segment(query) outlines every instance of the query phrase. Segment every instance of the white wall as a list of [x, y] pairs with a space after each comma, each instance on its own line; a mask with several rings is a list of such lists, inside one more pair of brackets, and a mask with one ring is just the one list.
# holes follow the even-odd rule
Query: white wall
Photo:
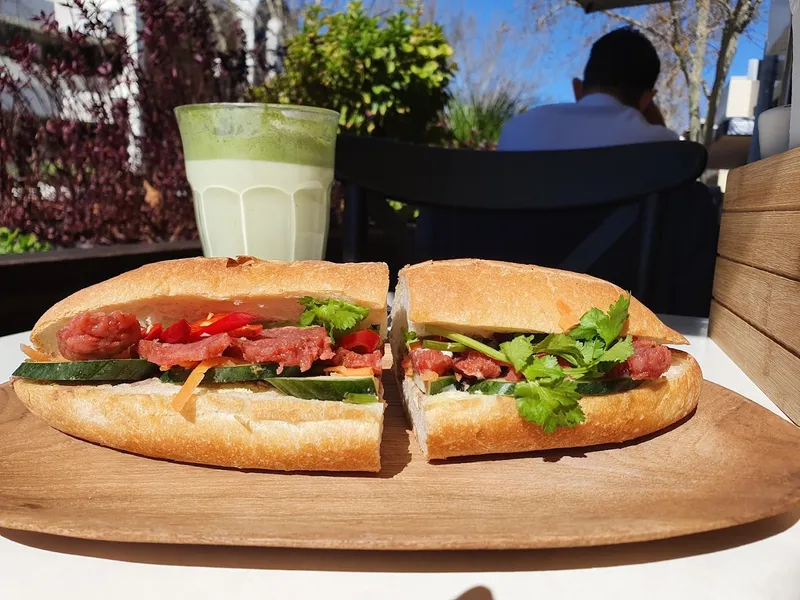
[[725, 118], [742, 117], [753, 117], [759, 89], [759, 81], [749, 79], [746, 77], [732, 77], [728, 86], [727, 102], [724, 108]]
[[54, 0], [0, 0], [0, 14], [23, 19], [29, 19], [40, 14], [42, 12], [49, 14], [53, 12], [54, 4]]
[[745, 76], [732, 76], [729, 82], [723, 90], [718, 111], [714, 122], [718, 124], [727, 119], [738, 117], [754, 117], [754, 111], [757, 101], [760, 82]]
[[769, 9], [766, 48], [765, 55], [785, 55], [788, 49], [789, 32], [791, 19], [790, 5], [789, 0], [771, 0]]

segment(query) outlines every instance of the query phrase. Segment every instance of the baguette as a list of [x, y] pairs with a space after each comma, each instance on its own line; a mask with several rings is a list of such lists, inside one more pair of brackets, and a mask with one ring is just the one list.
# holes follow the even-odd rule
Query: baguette
[[[581, 315], [593, 307], [606, 308], [625, 291], [615, 285], [588, 275], [529, 265], [474, 259], [457, 259], [425, 262], [401, 269], [396, 292], [396, 306], [404, 311], [408, 329], [424, 336], [426, 325], [443, 327], [464, 333], [477, 335], [499, 332], [514, 332], [561, 333], [576, 325]], [[639, 301], [632, 297], [629, 310], [630, 316], [626, 333], [660, 343], [687, 344], [686, 338], [665, 325]]]
[[[560, 427], [550, 434], [520, 415], [514, 397], [473, 394], [458, 390], [427, 396], [407, 373], [402, 359], [407, 353], [403, 330], [413, 331], [421, 338], [433, 327], [483, 338], [495, 333], [565, 333], [577, 324], [582, 315], [595, 306], [604, 310], [625, 293], [621, 288], [590, 276], [542, 267], [473, 259], [426, 262], [401, 269], [393, 307], [391, 339], [395, 373], [403, 393], [404, 406], [421, 449], [428, 460], [460, 456], [529, 451], [624, 442], [663, 429], [689, 415], [696, 407], [702, 383], [702, 372], [694, 358], [683, 352], [671, 351], [672, 363], [661, 378], [645, 381], [632, 390], [600, 396], [585, 396], [578, 400], [586, 420], [575, 427]], [[623, 333], [659, 344], [687, 344], [686, 338], [663, 323], [635, 298], [630, 298], [629, 317]]]
[[517, 411], [515, 398], [506, 396], [474, 395], [463, 392], [444, 393], [433, 396], [424, 395], [410, 378], [402, 379], [404, 404], [421, 449], [428, 460], [470, 455], [517, 452], [588, 446], [623, 442], [653, 433], [671, 425], [691, 413], [696, 407], [702, 384], [702, 373], [694, 358], [683, 352], [673, 351], [673, 364], [662, 379], [649, 381], [630, 391], [602, 396], [583, 397], [579, 402], [586, 416], [586, 422], [572, 428], [560, 428], [548, 435], [538, 426], [523, 419]]
[[[323, 339], [328, 348], [294, 338], [304, 307], [299, 300], [307, 295], [321, 302], [338, 299], [369, 311], [353, 330], [375, 329], [381, 338], [370, 332], [359, 333], [380, 349], [387, 330], [386, 301], [389, 269], [384, 263], [338, 264], [319, 261], [283, 262], [241, 258], [193, 258], [150, 264], [80, 291], [53, 306], [37, 322], [30, 337], [35, 349], [24, 349], [34, 359], [36, 371], [22, 369], [11, 385], [28, 410], [63, 432], [105, 446], [157, 458], [228, 467], [278, 470], [379, 471], [384, 405], [379, 379], [362, 397], [350, 398], [347, 393], [324, 400], [326, 391], [296, 391], [303, 399], [282, 392], [277, 382], [206, 383], [206, 370], [236, 359], [235, 366], [243, 363], [246, 353], [233, 343], [245, 340], [226, 337], [238, 324], [216, 335], [197, 329], [199, 338], [188, 338], [189, 322], [198, 328], [214, 326], [210, 312], [224, 319], [227, 313], [244, 314], [248, 322], [260, 321], [249, 343], [272, 339], [266, 333], [283, 334], [299, 346], [273, 346], [272, 358], [250, 358], [251, 363], [275, 363], [275, 375], [281, 373], [285, 364], [305, 374], [332, 370], [339, 375], [316, 376], [328, 386], [341, 376], [356, 376], [361, 382], [381, 369], [374, 366], [357, 368], [341, 363], [327, 369], [334, 354], [327, 332], [319, 325], [307, 331]], [[144, 380], [131, 383], [85, 381], [92, 378], [74, 369], [83, 361], [112, 362], [133, 355], [145, 363]], [[73, 358], [58, 372], [44, 368], [52, 361], [63, 362], [57, 333], [68, 325], [67, 334], [79, 350], [64, 350]], [[123, 339], [131, 327], [136, 335], [121, 357], [117, 349], [95, 358], [94, 354], [107, 339]], [[179, 366], [191, 371], [183, 384], [166, 383], [152, 374]], [[187, 337], [155, 341], [172, 324], [183, 322]], [[213, 338], [224, 345], [206, 354], [190, 348]], [[169, 359], [179, 345], [187, 344], [183, 352], [198, 353], [199, 359]], [[155, 338], [139, 342], [140, 327], [154, 326]], [[84, 314], [102, 312], [99, 326]], [[279, 325], [277, 331], [260, 331], [263, 323]], [[51, 381], [71, 372], [76, 381]]]
[[200, 319], [210, 312], [244, 311], [275, 321], [296, 322], [303, 310], [297, 300], [305, 295], [320, 299], [335, 299], [359, 305], [370, 310], [370, 314], [358, 325], [362, 329], [378, 324], [382, 338], [386, 336], [386, 298], [388, 286], [388, 266], [383, 263], [356, 263], [340, 264], [321, 261], [280, 262], [240, 257], [236, 260], [223, 258], [191, 258], [152, 263], [79, 291], [51, 307], [37, 322], [31, 334], [31, 341], [37, 349], [51, 356], [58, 356], [56, 333], [76, 315], [97, 310], [110, 311], [119, 310], [136, 315], [140, 322], [171, 322], [183, 318], [190, 321]]
[[58, 385], [15, 378], [13, 385], [15, 392], [30, 411], [60, 431], [98, 444], [152, 457], [242, 469], [356, 471], [379, 471], [384, 402], [361, 405], [293, 398], [272, 390], [238, 384], [223, 384], [199, 387], [186, 407], [180, 414], [170, 406], [176, 387], [153, 379], [135, 383], [111, 385]]

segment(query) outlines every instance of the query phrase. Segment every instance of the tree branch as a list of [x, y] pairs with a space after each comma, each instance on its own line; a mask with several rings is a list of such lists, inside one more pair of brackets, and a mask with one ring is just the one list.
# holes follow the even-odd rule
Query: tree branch
[[562, 4], [557, 4], [554, 8], [549, 11], [544, 15], [538, 19], [537, 24], [537, 28], [542, 28], [546, 23], [549, 20], [566, 7], [566, 5]]
[[653, 37], [665, 43], [670, 43], [669, 39], [663, 32], [659, 31], [651, 26], [640, 20], [632, 18], [626, 15], [621, 14], [614, 11], [603, 11], [603, 13], [609, 17], [629, 25], [639, 30], [647, 33]]

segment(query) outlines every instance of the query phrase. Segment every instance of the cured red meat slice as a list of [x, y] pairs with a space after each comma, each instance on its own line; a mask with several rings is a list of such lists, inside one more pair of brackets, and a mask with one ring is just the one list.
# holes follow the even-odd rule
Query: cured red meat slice
[[100, 312], [85, 313], [75, 317], [56, 334], [59, 351], [64, 358], [75, 361], [120, 358], [131, 358], [135, 344], [141, 339], [141, 327], [135, 315], [118, 311], [114, 311], [110, 313]]
[[411, 354], [412, 367], [414, 372], [420, 374], [427, 372], [433, 372], [440, 376], [449, 373], [453, 367], [453, 359], [449, 356], [438, 350], [421, 348], [414, 350]]
[[477, 351], [470, 351], [465, 355], [455, 358], [454, 363], [454, 369], [465, 376], [472, 377], [479, 379], [487, 379], [500, 377], [501, 371], [501, 365], [496, 361]]
[[376, 375], [382, 374], [382, 360], [383, 356], [380, 349], [368, 354], [362, 354], [351, 351], [344, 348], [338, 348], [332, 362], [335, 365], [341, 365], [348, 368], [358, 368], [367, 367], [371, 368]]
[[614, 378], [622, 378], [629, 377], [634, 380], [657, 379], [667, 371], [671, 364], [672, 357], [670, 349], [648, 340], [633, 340], [634, 354], [624, 363], [615, 367], [608, 375]]
[[144, 340], [140, 341], [138, 347], [139, 356], [160, 366], [169, 367], [188, 362], [198, 362], [212, 358], [220, 357], [231, 344], [232, 339], [226, 332], [208, 337], [196, 342], [180, 344], [175, 344]]
[[277, 363], [280, 367], [279, 372], [286, 366], [299, 366], [302, 371], [308, 371], [316, 360], [327, 360], [333, 358], [335, 354], [332, 349], [329, 336], [323, 327], [283, 327], [264, 330], [258, 338], [253, 340], [239, 339], [233, 339], [233, 345], [241, 354], [244, 360], [254, 363]]

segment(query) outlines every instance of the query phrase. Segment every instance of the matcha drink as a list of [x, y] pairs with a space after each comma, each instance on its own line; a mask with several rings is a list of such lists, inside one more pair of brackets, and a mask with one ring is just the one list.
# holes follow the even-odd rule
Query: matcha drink
[[182, 139], [188, 180], [192, 188], [199, 231], [205, 256], [225, 256], [248, 255], [266, 259], [289, 260], [320, 259], [324, 257], [328, 225], [338, 113], [323, 109], [285, 105], [245, 104], [208, 104], [181, 106], [175, 110]]

